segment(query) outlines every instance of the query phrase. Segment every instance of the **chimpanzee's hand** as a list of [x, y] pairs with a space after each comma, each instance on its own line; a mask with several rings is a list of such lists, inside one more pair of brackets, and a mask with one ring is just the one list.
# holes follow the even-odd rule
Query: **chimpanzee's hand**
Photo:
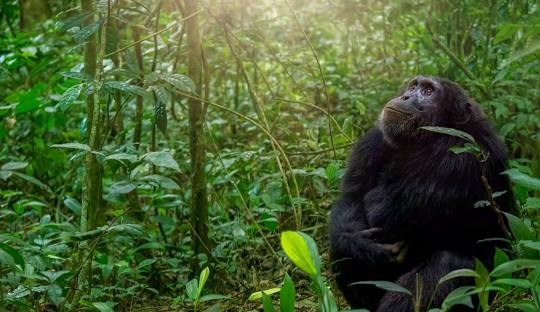
[[389, 262], [400, 264], [404, 261], [408, 250], [408, 246], [405, 241], [399, 241], [391, 244], [387, 243], [380, 243], [382, 232], [382, 228], [374, 227], [361, 231], [361, 236], [365, 239], [372, 241], [373, 246], [383, 253], [387, 256]]

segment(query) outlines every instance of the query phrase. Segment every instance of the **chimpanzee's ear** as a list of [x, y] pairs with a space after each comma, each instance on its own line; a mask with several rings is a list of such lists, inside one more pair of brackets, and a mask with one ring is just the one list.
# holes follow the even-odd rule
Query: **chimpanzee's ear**
[[465, 124], [470, 121], [472, 114], [473, 116], [473, 108], [471, 103], [470, 102], [466, 102], [464, 107], [462, 115], [456, 122], [456, 124], [460, 125], [461, 124]]

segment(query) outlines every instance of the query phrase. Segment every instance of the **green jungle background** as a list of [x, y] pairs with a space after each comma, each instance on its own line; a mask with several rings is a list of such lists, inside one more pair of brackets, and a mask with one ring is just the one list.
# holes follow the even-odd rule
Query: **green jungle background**
[[[481, 105], [508, 146], [515, 191], [521, 207], [520, 216], [507, 216], [515, 239], [512, 250], [498, 251], [498, 272], [489, 272], [479, 264], [475, 271], [459, 273], [476, 278], [477, 290], [460, 294], [437, 312], [478, 297], [483, 311], [540, 311], [540, 179], [540, 2], [533, 0], [309, 0], [80, 0], [1, 0], [0, 5], [0, 311], [271, 311], [337, 311], [348, 306], [333, 283], [329, 269], [327, 223], [331, 204], [336, 197], [350, 147], [373, 124], [381, 108], [410, 79], [418, 74], [439, 76], [456, 81]], [[310, 275], [302, 259], [320, 264], [320, 269]], [[289, 245], [306, 247], [295, 255], [287, 251]]]

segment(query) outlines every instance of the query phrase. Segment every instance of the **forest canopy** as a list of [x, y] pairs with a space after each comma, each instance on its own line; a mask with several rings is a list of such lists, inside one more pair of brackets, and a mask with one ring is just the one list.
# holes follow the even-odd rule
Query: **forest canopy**
[[[0, 271], [0, 311], [340, 311], [350, 308], [334, 281], [329, 254], [328, 220], [333, 203], [338, 198], [349, 152], [357, 140], [373, 127], [384, 105], [418, 75], [439, 77], [457, 82], [479, 106], [508, 150], [509, 168], [503, 173], [510, 178], [519, 211], [501, 214], [507, 227], [507, 248], [497, 249], [491, 265], [476, 261], [474, 268], [453, 271], [443, 279], [470, 278], [472, 285], [451, 293], [440, 307], [415, 307], [415, 311], [448, 311], [453, 305], [477, 306], [479, 311], [540, 311], [540, 4], [534, 0], [378, 0], [219, 0], [1, 0], [0, 5]], [[466, 144], [448, 153], [470, 153], [482, 161], [481, 148], [468, 133], [437, 127], [434, 132], [463, 139]], [[383, 290], [413, 296], [414, 292], [390, 281], [367, 281]], [[474, 203], [479, 207], [493, 205], [494, 199]], [[490, 197], [505, 196], [494, 191]]]

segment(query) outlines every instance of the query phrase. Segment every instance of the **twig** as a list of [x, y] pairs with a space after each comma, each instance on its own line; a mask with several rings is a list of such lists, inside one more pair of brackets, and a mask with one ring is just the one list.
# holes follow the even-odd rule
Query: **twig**
[[[104, 59], [118, 53], [122, 52], [136, 45], [137, 44], [152, 38], [178, 25], [176, 24], [178, 23], [174, 23], [164, 28], [163, 29], [148, 35], [117, 50], [108, 54], [104, 55]], [[185, 21], [195, 16], [203, 11], [203, 9], [201, 9], [180, 20], [181, 21]]]
[[487, 177], [487, 173], [486, 162], [489, 157], [489, 153], [482, 152], [481, 157], [479, 160], [481, 169], [481, 180], [484, 188], [488, 197], [491, 209], [496, 213], [498, 223], [506, 237], [511, 240], [512, 238], [512, 234], [508, 229], [504, 220], [504, 218], [500, 210], [498, 209], [497, 204], [494, 199], [491, 186], [489, 184]]

